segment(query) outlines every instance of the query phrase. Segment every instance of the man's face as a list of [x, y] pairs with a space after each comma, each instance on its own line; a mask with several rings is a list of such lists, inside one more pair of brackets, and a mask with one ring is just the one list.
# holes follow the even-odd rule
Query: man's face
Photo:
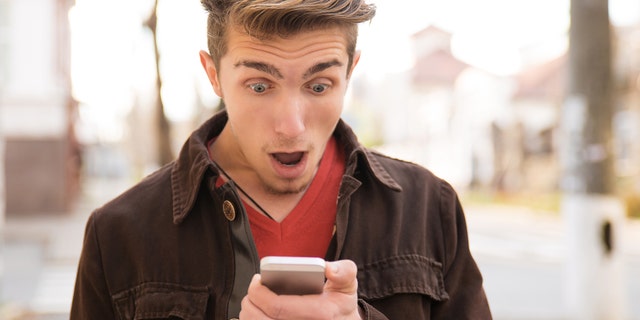
[[[347, 68], [348, 60], [345, 37], [339, 28], [333, 28], [304, 32], [285, 39], [279, 38], [260, 41], [234, 28], [230, 28], [227, 35], [228, 51], [220, 60], [220, 67], [217, 71], [210, 57], [203, 58], [203, 63], [216, 93], [224, 99], [229, 118], [226, 130], [230, 130], [232, 150], [227, 150], [232, 157], [233, 165], [252, 172], [267, 191], [277, 194], [296, 193], [305, 189], [313, 178], [327, 143], [341, 115], [348, 76]], [[358, 61], [355, 56], [353, 66]]]

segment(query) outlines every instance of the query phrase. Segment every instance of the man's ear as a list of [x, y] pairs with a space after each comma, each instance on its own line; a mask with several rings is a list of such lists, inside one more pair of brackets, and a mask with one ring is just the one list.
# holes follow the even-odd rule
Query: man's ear
[[212, 86], [215, 93], [221, 98], [223, 98], [222, 91], [219, 80], [218, 76], [218, 72], [215, 64], [211, 56], [205, 51], [203, 49], [199, 53], [201, 63], [203, 67]]
[[353, 73], [354, 70], [359, 61], [361, 55], [361, 51], [359, 50], [358, 50], [354, 52], [353, 60], [347, 75], [347, 78], [350, 78]]

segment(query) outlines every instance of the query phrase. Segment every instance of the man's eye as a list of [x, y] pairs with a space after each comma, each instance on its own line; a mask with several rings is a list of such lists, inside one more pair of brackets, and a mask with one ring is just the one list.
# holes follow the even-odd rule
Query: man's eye
[[328, 87], [328, 85], [324, 84], [314, 84], [310, 86], [312, 87], [311, 88], [314, 93], [321, 93], [325, 91]]
[[263, 93], [267, 90], [268, 86], [264, 83], [256, 83], [254, 84], [250, 84], [249, 86], [254, 92], [259, 93]]

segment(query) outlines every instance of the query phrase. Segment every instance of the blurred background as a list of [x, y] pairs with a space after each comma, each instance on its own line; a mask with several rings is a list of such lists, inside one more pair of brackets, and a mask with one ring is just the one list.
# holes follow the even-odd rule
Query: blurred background
[[[379, 12], [372, 22], [361, 27], [359, 46], [363, 54], [352, 80], [343, 117], [355, 130], [365, 145], [423, 165], [454, 185], [466, 210], [471, 249], [485, 278], [485, 287], [495, 319], [640, 319], [640, 46], [640, 3], [636, 0], [374, 0]], [[84, 228], [90, 212], [173, 158], [191, 131], [215, 112], [219, 104], [201, 68], [197, 52], [206, 48], [206, 15], [198, 0], [0, 0], [0, 166], [0, 228], [2, 245], [0, 253], [0, 319], [67, 319]]]

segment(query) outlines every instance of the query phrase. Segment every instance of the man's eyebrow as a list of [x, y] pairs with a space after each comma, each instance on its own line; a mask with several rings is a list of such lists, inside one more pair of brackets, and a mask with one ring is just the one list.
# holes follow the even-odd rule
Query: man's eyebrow
[[[279, 79], [283, 79], [284, 78], [281, 72], [274, 66], [263, 62], [247, 60], [243, 60], [235, 64], [234, 67], [238, 67], [242, 66], [264, 72], [269, 74]], [[330, 60], [332, 61], [322, 62], [314, 65], [307, 70], [303, 75], [303, 79], [306, 79], [310, 77], [315, 74], [335, 66], [339, 67], [343, 65], [340, 61], [336, 60]]]
[[266, 63], [255, 61], [248, 60], [244, 60], [235, 64], [234, 67], [244, 66], [245, 67], [255, 69], [269, 74], [279, 79], [283, 79], [283, 76], [281, 72], [274, 66]]
[[340, 61], [336, 60], [331, 60], [331, 61], [319, 63], [311, 67], [304, 73], [303, 78], [304, 79], [306, 79], [310, 77], [314, 74], [318, 73], [322, 71], [335, 66], [339, 67], [343, 65]]

